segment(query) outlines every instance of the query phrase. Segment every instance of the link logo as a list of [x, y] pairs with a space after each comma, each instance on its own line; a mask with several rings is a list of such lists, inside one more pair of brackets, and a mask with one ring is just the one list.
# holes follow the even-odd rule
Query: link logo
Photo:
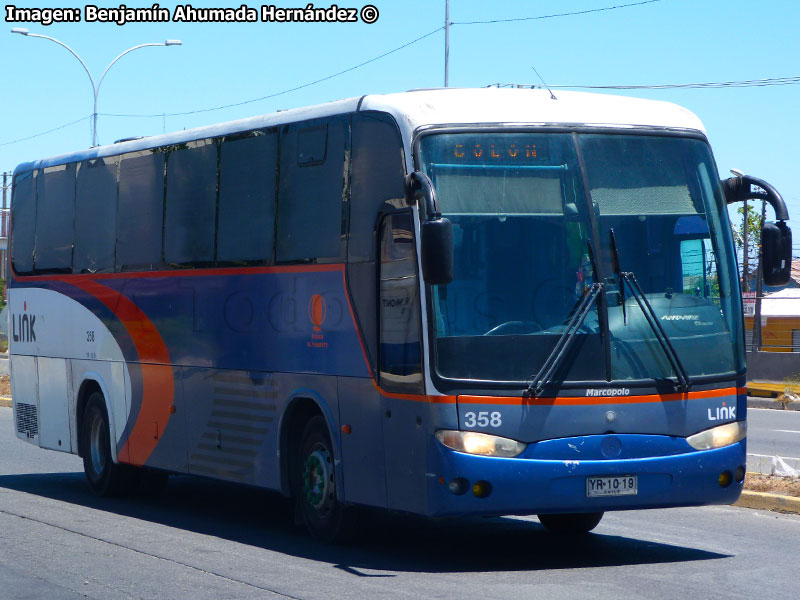
[[736, 417], [736, 407], [734, 406], [728, 407], [724, 401], [722, 407], [717, 407], [713, 412], [711, 408], [707, 409], [708, 420], [713, 421], [735, 419]]
[[32, 314], [30, 316], [27, 312], [27, 302], [25, 301], [23, 307], [23, 315], [11, 313], [11, 327], [12, 338], [14, 342], [36, 342], [35, 326], [36, 316]]

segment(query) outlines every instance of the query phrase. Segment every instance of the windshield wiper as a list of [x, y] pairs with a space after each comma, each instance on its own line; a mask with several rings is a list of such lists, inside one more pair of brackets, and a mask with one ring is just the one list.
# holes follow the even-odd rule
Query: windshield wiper
[[550, 383], [553, 375], [565, 357], [578, 331], [605, 286], [601, 283], [593, 283], [587, 294], [583, 298], [544, 364], [528, 386], [527, 390], [523, 393], [523, 397], [539, 396]]
[[612, 228], [610, 234], [612, 255], [618, 279], [618, 283], [623, 310], [623, 323], [626, 323], [624, 286], [627, 283], [648, 324], [654, 333], [677, 377], [680, 391], [685, 392], [691, 388], [691, 383], [688, 375], [670, 339], [661, 324], [651, 304], [647, 299], [633, 272], [622, 272], [619, 265], [619, 256], [614, 232]]

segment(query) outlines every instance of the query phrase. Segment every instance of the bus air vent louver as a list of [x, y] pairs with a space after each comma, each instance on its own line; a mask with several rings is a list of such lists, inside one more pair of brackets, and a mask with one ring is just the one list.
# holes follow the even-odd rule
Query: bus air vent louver
[[16, 403], [16, 424], [17, 432], [24, 434], [30, 439], [38, 435], [38, 410], [36, 405], [21, 403]]

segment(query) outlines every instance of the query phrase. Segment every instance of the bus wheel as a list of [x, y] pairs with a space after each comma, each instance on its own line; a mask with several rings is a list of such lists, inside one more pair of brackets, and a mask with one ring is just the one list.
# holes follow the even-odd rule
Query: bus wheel
[[329, 543], [343, 542], [350, 537], [353, 529], [351, 522], [352, 512], [336, 498], [336, 480], [332, 447], [324, 418], [318, 415], [310, 419], [306, 425], [302, 434], [294, 467], [293, 494], [301, 519], [312, 536]]
[[88, 399], [81, 426], [79, 445], [88, 484], [93, 493], [102, 497], [121, 495], [131, 492], [135, 486], [138, 473], [136, 469], [127, 465], [120, 465], [113, 462], [110, 445], [110, 431], [108, 417], [103, 396], [100, 392], [94, 392]]
[[549, 532], [557, 534], [586, 534], [595, 528], [599, 523], [603, 516], [603, 512], [596, 513], [560, 514], [545, 514], [537, 515], [540, 522]]

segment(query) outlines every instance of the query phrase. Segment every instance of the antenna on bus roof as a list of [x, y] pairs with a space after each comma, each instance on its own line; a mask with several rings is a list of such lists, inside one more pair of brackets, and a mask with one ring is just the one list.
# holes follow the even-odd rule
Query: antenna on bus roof
[[532, 68], [550, 94], [551, 99], [556, 100], [557, 100], [557, 98], [552, 91], [538, 72], [532, 64]]

